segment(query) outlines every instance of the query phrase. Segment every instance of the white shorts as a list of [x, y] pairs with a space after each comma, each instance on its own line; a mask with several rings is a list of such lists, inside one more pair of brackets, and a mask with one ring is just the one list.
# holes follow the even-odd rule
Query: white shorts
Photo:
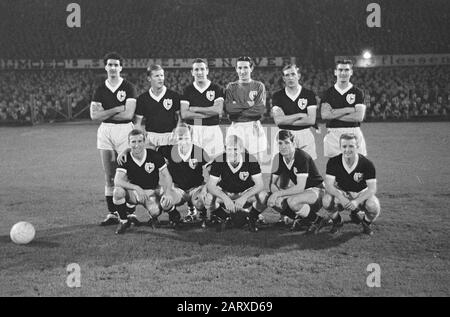
[[251, 155], [253, 155], [267, 151], [267, 145], [268, 141], [264, 129], [259, 120], [258, 121], [242, 122], [233, 122], [227, 130], [226, 138], [231, 135], [235, 135], [242, 139], [244, 146]]
[[206, 186], [204, 185], [200, 185], [200, 186], [193, 188], [192, 188], [187, 191], [184, 190], [175, 186], [172, 189], [175, 197], [173, 197], [175, 206], [176, 205], [178, 205], [186, 203], [186, 202], [195, 204], [199, 199], [202, 205], [204, 203], [205, 197], [207, 193]]
[[324, 157], [333, 157], [337, 155], [341, 154], [339, 142], [340, 136], [345, 133], [352, 133], [356, 135], [358, 139], [358, 153], [363, 154], [361, 155], [367, 156], [366, 143], [360, 127], [356, 127], [352, 128], [328, 128], [327, 133], [324, 138]]
[[[204, 199], [204, 203], [206, 208], [209, 210], [213, 210], [219, 208], [219, 206], [223, 203], [222, 199], [216, 196], [214, 196], [210, 193], [207, 193], [207, 194]], [[243, 209], [247, 209], [251, 207], [252, 206], [256, 208], [258, 210], [260, 210], [259, 206], [263, 206], [263, 203], [259, 201], [258, 194], [255, 195], [250, 197], [249, 197], [243, 207]], [[251, 189], [244, 190], [246, 191], [239, 193], [232, 193], [225, 191], [219, 187], [230, 199], [235, 200], [239, 198], [248, 191]]]
[[[278, 212], [279, 211], [283, 209], [283, 202], [290, 198], [294, 199], [304, 194], [305, 193], [313, 193], [316, 197], [315, 204], [319, 202], [320, 204], [325, 193], [325, 189], [323, 188], [315, 187], [311, 187], [306, 189], [303, 192], [296, 194], [288, 196], [283, 196], [278, 198], [275, 203], [275, 207], [279, 208]], [[271, 194], [267, 194], [264, 201], [265, 206], [267, 207], [267, 201]], [[291, 184], [295, 186], [293, 183]]]
[[100, 150], [112, 150], [118, 153], [122, 152], [128, 148], [128, 136], [133, 128], [133, 124], [130, 122], [128, 123], [119, 124], [111, 123], [101, 123], [98, 129], [97, 134], [97, 148]]
[[155, 147], [170, 145], [171, 145], [175, 144], [175, 140], [174, 136], [172, 132], [162, 133], [151, 132], [147, 132], [146, 139], [146, 146]]
[[[295, 147], [301, 149], [307, 153], [311, 156], [313, 160], [317, 159], [315, 140], [314, 136], [310, 128], [306, 129], [300, 130], [289, 130], [294, 136]], [[279, 151], [277, 138], [278, 134], [281, 129], [278, 128], [278, 130], [275, 135], [275, 138], [273, 144], [273, 152], [271, 153], [277, 154]]]
[[144, 201], [143, 205], [155, 203], [157, 202], [163, 193], [162, 188], [158, 188], [153, 190], [151, 189], [144, 190], [145, 198], [141, 197], [138, 196], [137, 191], [133, 190], [126, 190], [127, 195], [126, 197], [127, 203], [133, 204], [137, 204], [137, 201], [143, 200]]
[[192, 132], [192, 140], [194, 144], [201, 148], [213, 159], [220, 154], [224, 152], [224, 147], [223, 134], [221, 129], [218, 125], [208, 126], [194, 125], [190, 125]]

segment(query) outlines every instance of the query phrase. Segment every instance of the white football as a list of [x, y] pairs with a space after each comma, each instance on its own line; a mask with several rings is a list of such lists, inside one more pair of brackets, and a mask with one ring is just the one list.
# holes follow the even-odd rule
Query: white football
[[31, 223], [26, 222], [22, 221], [17, 223], [11, 228], [10, 235], [12, 241], [17, 244], [27, 244], [29, 243], [34, 239], [35, 235], [35, 229]]

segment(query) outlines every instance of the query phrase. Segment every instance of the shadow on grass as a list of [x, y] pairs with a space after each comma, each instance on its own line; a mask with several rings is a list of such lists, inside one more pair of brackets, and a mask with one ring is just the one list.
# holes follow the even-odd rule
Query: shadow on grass
[[60, 244], [42, 239], [36, 238], [32, 241], [30, 243], [23, 245], [14, 244], [12, 241], [9, 236], [0, 236], [0, 246], [4, 245], [13, 246], [17, 248], [56, 248], [60, 246]]
[[361, 234], [360, 232], [356, 231], [340, 233], [332, 235], [327, 232], [321, 232], [315, 235], [308, 235], [303, 232], [291, 232], [284, 229], [273, 227], [268, 227], [256, 233], [252, 233], [244, 229], [231, 229], [220, 232], [216, 232], [213, 228], [186, 230], [164, 230], [160, 229], [154, 230], [149, 229], [144, 231], [140, 228], [136, 231], [131, 231], [126, 234], [133, 235], [151, 235], [157, 237], [178, 241], [184, 243], [191, 243], [203, 246], [213, 245], [247, 247], [264, 249], [270, 253], [276, 252], [278, 249], [285, 248], [301, 250], [319, 250], [332, 248], [340, 245]]
[[115, 226], [106, 227], [90, 224], [38, 231], [34, 242], [24, 246], [18, 246], [11, 242], [8, 236], [0, 236], [0, 270], [8, 269], [19, 270], [31, 270], [36, 267], [54, 268], [59, 266], [64, 268], [71, 263], [90, 263], [95, 266], [101, 266], [108, 267], [115, 264], [127, 263], [139, 260], [159, 261], [178, 261], [182, 259], [190, 259], [196, 262], [214, 261], [229, 256], [242, 257], [277, 253], [289, 250], [319, 250], [333, 248], [345, 243], [360, 233], [354, 232], [347, 232], [333, 236], [327, 233], [309, 236], [301, 232], [290, 232], [285, 229], [267, 228], [256, 233], [252, 233], [244, 229], [231, 229], [220, 232], [216, 232], [214, 228], [194, 228], [190, 230], [177, 230], [161, 227], [154, 229], [147, 227], [130, 228], [124, 235], [115, 235]]

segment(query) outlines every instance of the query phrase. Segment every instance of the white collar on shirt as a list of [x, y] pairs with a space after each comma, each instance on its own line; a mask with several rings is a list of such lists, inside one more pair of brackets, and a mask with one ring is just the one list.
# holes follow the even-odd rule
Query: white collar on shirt
[[339, 92], [342, 96], [343, 95], [350, 90], [353, 86], [352, 82], [351, 84], [350, 82], [349, 85], [346, 89], [342, 90], [339, 88], [337, 82], [334, 86], [334, 87], [338, 93]]
[[147, 155], [147, 151], [148, 150], [144, 149], [144, 155], [142, 159], [143, 160], [138, 160], [138, 159], [134, 157], [132, 153], [130, 153], [133, 160], [137, 165], [141, 167], [144, 163], [146, 161]]
[[161, 94], [158, 96], [156, 96], [153, 92], [151, 88], [149, 89], [149, 93], [151, 97], [152, 98], [159, 103], [162, 98], [163, 98], [167, 91], [167, 87], [165, 86], [163, 86]]
[[343, 154], [342, 156], [342, 163], [344, 168], [348, 174], [352, 173], [355, 169], [359, 161], [359, 155], [357, 155], [355, 161], [352, 166], [349, 167], [345, 161]]
[[193, 84], [194, 88], [201, 93], [204, 93], [210, 86], [211, 85], [211, 81], [209, 80], [207, 80], [207, 84], [202, 89], [194, 80]]
[[233, 174], [234, 174], [241, 169], [241, 168], [243, 164], [243, 158], [241, 154], [239, 157], [239, 163], [235, 169], [227, 159], [227, 163], [229, 167]]
[[105, 86], [113, 93], [118, 89], [123, 82], [124, 79], [121, 77], [120, 76], [118, 84], [116, 86], [112, 86], [108, 80], [105, 80]]
[[188, 161], [188, 160], [191, 156], [193, 148], [193, 146], [192, 144], [189, 150], [186, 154], [187, 155], [183, 155], [181, 152], [181, 147], [179, 146], [177, 146], [178, 150], [178, 153], [180, 157], [184, 162]]
[[293, 95], [289, 93], [287, 88], [285, 88], [285, 92], [288, 97], [293, 101], [295, 101], [300, 95], [302, 90], [302, 86], [300, 85], [298, 86], [300, 87], [298, 91], [295, 95]]
[[291, 164], [288, 164], [284, 156], [282, 156], [284, 164], [285, 164], [289, 171], [290, 170], [291, 170], [295, 160], [295, 153], [294, 155], [291, 162], [289, 163]]

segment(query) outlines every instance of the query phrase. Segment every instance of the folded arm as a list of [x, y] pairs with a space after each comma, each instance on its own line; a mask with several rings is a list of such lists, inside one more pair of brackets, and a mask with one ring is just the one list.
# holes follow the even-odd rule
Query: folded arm
[[347, 107], [338, 109], [333, 109], [329, 103], [322, 103], [321, 110], [321, 115], [322, 119], [326, 120], [339, 119], [344, 116], [355, 112], [355, 108], [351, 107]]

